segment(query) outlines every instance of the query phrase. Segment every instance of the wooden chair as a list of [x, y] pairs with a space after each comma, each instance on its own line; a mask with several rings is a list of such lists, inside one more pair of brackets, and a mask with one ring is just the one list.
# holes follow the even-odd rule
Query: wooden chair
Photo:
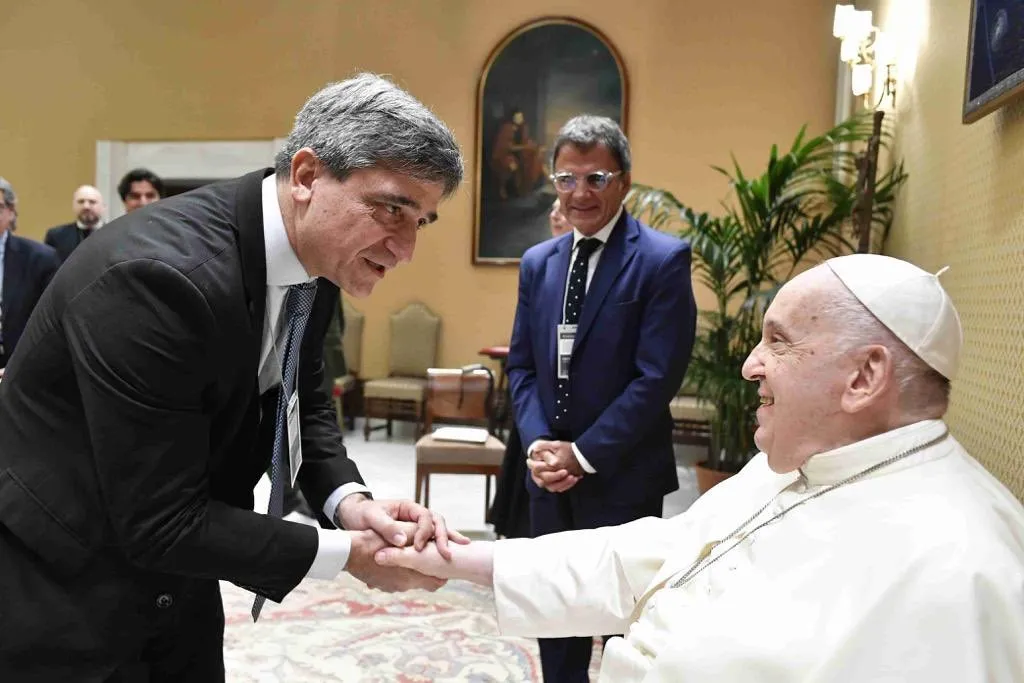
[[340, 427], [344, 429], [354, 429], [354, 417], [362, 413], [362, 387], [363, 381], [360, 377], [363, 334], [365, 319], [364, 314], [351, 305], [347, 298], [341, 296], [341, 305], [344, 323], [344, 330], [340, 343], [343, 351], [347, 373], [334, 379], [333, 397]]
[[439, 440], [431, 433], [435, 421], [441, 420], [478, 426], [486, 430], [490, 420], [494, 397], [494, 381], [491, 372], [479, 366], [471, 366], [466, 369], [428, 369], [424, 418], [427, 433], [416, 442], [416, 486], [415, 501], [429, 507], [430, 479], [431, 474], [468, 474], [485, 476], [485, 498], [484, 505], [485, 521], [488, 517], [491, 494], [491, 478], [499, 475], [506, 446], [489, 432], [484, 443], [473, 443]]
[[669, 407], [673, 423], [673, 441], [676, 443], [711, 447], [711, 429], [710, 422], [715, 414], [715, 407], [701, 401], [693, 394], [692, 388], [685, 381], [679, 392], [670, 402]]
[[[371, 431], [385, 427], [388, 437], [392, 437], [392, 421], [397, 419], [415, 421], [417, 437], [422, 434], [421, 422], [427, 370], [435, 364], [441, 320], [421, 303], [413, 302], [390, 317], [390, 329], [389, 373], [387, 378], [369, 380], [363, 386], [364, 438], [368, 441]], [[376, 427], [371, 427], [371, 418], [385, 419], [386, 424]]]

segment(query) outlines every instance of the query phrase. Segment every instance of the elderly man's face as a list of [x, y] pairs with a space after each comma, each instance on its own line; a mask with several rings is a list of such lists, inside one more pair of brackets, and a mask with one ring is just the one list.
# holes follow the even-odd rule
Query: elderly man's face
[[105, 208], [102, 196], [96, 188], [89, 186], [82, 186], [73, 194], [73, 210], [77, 221], [88, 227], [95, 226], [99, 221], [105, 212]]
[[762, 339], [747, 358], [742, 371], [745, 379], [758, 382], [761, 405], [757, 411], [758, 427], [754, 436], [757, 447], [766, 453], [771, 470], [780, 473], [789, 472], [801, 466], [812, 455], [835, 447], [843, 442], [840, 425], [841, 401], [849, 365], [844, 359], [838, 325], [823, 311], [831, 288], [837, 284], [829, 281], [830, 273], [819, 268], [803, 273], [782, 288], [765, 314]]
[[4, 195], [0, 192], [0, 236], [10, 230], [16, 219], [16, 207], [5, 200]]
[[437, 208], [443, 193], [442, 184], [417, 179], [401, 173], [380, 168], [357, 170], [341, 181], [334, 178], [315, 156], [300, 150], [293, 162], [293, 180], [290, 188], [296, 207], [293, 246], [308, 275], [326, 277], [352, 296], [361, 297], [369, 295], [377, 283], [394, 267], [412, 259], [418, 230], [437, 219]]

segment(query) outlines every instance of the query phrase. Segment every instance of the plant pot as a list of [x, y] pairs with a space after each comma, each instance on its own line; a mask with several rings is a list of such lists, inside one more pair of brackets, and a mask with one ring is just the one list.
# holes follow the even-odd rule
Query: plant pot
[[717, 470], [706, 467], [706, 461], [695, 464], [698, 491], [702, 495], [719, 483], [731, 477], [734, 473], [726, 471]]

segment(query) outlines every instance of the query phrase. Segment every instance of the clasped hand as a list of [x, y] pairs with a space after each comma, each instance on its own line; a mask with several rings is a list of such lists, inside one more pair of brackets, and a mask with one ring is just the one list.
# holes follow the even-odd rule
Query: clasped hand
[[530, 470], [532, 479], [537, 486], [553, 493], [560, 493], [568, 490], [575, 486], [582, 477], [584, 472], [577, 459], [570, 443], [562, 441], [550, 441], [542, 440], [537, 442], [527, 459], [527, 465]]
[[411, 501], [389, 500], [378, 501], [369, 499], [361, 494], [353, 494], [342, 500], [337, 509], [337, 518], [350, 533], [352, 544], [346, 570], [369, 587], [391, 592], [419, 589], [435, 591], [446, 582], [405, 568], [380, 566], [374, 560], [374, 555], [382, 549], [391, 546], [404, 547], [411, 544], [417, 551], [422, 551], [432, 539], [437, 552], [448, 561], [452, 558], [449, 543], [467, 544], [470, 540], [454, 530], [448, 530], [443, 517]]

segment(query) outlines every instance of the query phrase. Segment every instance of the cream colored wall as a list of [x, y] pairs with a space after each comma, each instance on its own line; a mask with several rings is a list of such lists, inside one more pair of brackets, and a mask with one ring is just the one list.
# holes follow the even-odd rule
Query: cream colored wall
[[899, 65], [901, 80], [895, 115], [897, 130], [896, 153], [905, 160], [909, 179], [900, 196], [895, 223], [885, 252], [912, 261], [932, 271], [951, 266], [941, 279], [959, 309], [965, 333], [965, 346], [948, 418], [953, 432], [966, 448], [1024, 500], [1024, 402], [1019, 397], [1024, 373], [1024, 206], [1020, 181], [1024, 174], [1024, 98], [969, 126], [960, 124], [971, 0], [884, 0], [860, 5], [876, 11], [876, 23], [904, 46]]
[[[696, 0], [523, 0], [513, 3], [479, 0], [307, 0], [301, 3], [267, 0], [155, 3], [126, 0], [9, 2], [0, 25], [0, 64], [4, 64], [0, 148], [0, 174], [11, 180], [21, 196], [21, 234], [40, 239], [48, 226], [70, 220], [70, 195], [76, 185], [94, 180], [95, 140], [264, 139], [284, 135], [301, 101], [327, 81], [340, 79], [358, 69], [388, 73], [432, 107], [455, 130], [468, 160], [473, 161], [476, 81], [491, 49], [515, 26], [541, 16], [570, 15], [594, 24], [612, 40], [623, 57], [629, 77], [629, 135], [633, 145], [636, 181], [667, 187], [698, 209], [714, 209], [727, 188], [709, 164], [727, 164], [731, 149], [742, 163], [762, 163], [772, 142], [789, 142], [803, 123], [818, 132], [831, 124], [837, 45], [830, 35], [831, 7], [815, 0], [731, 3]], [[478, 347], [507, 341], [515, 304], [517, 272], [513, 267], [472, 267], [472, 188], [470, 183], [442, 209], [442, 221], [423, 232], [414, 263], [391, 274], [370, 299], [356, 303], [366, 314], [364, 374], [372, 376], [386, 372], [388, 312], [419, 298], [443, 318], [440, 361], [447, 366], [475, 361]]]

